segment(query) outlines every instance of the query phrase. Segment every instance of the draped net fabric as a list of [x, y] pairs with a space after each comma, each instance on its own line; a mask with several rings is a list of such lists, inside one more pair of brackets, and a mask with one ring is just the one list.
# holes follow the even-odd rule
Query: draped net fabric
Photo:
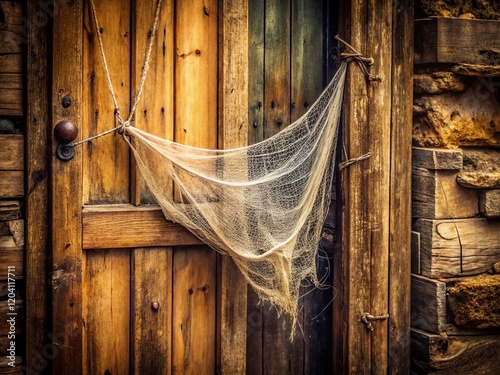
[[251, 146], [225, 150], [215, 150], [195, 148], [159, 138], [130, 125], [124, 127], [124, 135], [132, 150], [139, 168], [150, 190], [161, 207], [166, 218], [181, 224], [218, 252], [230, 256], [261, 299], [270, 301], [281, 312], [286, 312], [296, 321], [300, 287], [303, 280], [308, 278], [317, 284], [316, 269], [316, 257], [324, 220], [329, 207], [338, 127], [347, 63], [343, 63], [330, 83], [306, 114], [273, 137]]

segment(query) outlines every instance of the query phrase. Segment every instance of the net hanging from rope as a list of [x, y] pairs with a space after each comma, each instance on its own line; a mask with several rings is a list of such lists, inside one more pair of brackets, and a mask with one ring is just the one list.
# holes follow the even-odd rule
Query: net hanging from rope
[[124, 133], [141, 173], [167, 219], [181, 224], [217, 251], [230, 256], [261, 299], [270, 301], [280, 311], [287, 312], [295, 321], [301, 283], [307, 277], [317, 284], [316, 257], [324, 220], [329, 207], [335, 156], [335, 148], [346, 68], [346, 64], [342, 64], [334, 79], [305, 115], [276, 135], [262, 142], [246, 147], [224, 150], [201, 149], [180, 144], [154, 136], [133, 126], [127, 126]]
[[[139, 129], [140, 124], [130, 125], [144, 84], [161, 4], [159, 0], [139, 87], [129, 117], [124, 121], [120, 116], [99, 31], [97, 35], [109, 89], [115, 105], [119, 126], [97, 136], [80, 141], [76, 145], [119, 129], [132, 151], [139, 170], [167, 219], [181, 224], [215, 250], [232, 258], [234, 262], [261, 299], [270, 301], [280, 313], [285, 312], [296, 322], [300, 285], [307, 277], [317, 285], [316, 259], [323, 223], [329, 207], [339, 121], [347, 64], [343, 61], [334, 77], [320, 96], [302, 117], [271, 138], [250, 146], [225, 150], [195, 148], [157, 137]], [[366, 69], [362, 56], [354, 52], [347, 57]], [[96, 29], [99, 30], [94, 4], [90, 1]]]

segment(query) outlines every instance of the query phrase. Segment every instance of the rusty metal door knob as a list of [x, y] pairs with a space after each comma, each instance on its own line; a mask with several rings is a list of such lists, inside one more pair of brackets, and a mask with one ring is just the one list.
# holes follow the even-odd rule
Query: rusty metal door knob
[[75, 151], [73, 147], [70, 143], [75, 140], [78, 134], [78, 130], [77, 126], [73, 123], [69, 121], [61, 121], [54, 127], [54, 135], [59, 144], [58, 145], [56, 151], [58, 158], [64, 161], [68, 161], [72, 159], [75, 155]]

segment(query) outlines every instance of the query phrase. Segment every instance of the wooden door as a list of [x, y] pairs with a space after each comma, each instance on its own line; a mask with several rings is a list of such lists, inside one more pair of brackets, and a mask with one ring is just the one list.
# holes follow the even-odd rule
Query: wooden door
[[[76, 156], [68, 162], [52, 156], [52, 273], [52, 330], [58, 354], [53, 357], [53, 374], [151, 374], [168, 373], [181, 374], [242, 373], [245, 365], [246, 287], [228, 259], [218, 259], [217, 254], [179, 225], [166, 221], [152, 198], [135, 166], [127, 145], [118, 134], [114, 133], [76, 147]], [[147, 78], [135, 115], [134, 126], [167, 139], [199, 147], [233, 147], [247, 144], [247, 131], [238, 125], [247, 122], [247, 52], [246, 2], [236, 1], [220, 4], [215, 0], [176, 1], [163, 0]], [[103, 132], [116, 126], [115, 109], [109, 90], [96, 33], [100, 33], [120, 114], [126, 118], [138, 87], [147, 47], [150, 39], [157, 1], [94, 0], [99, 26], [97, 31], [89, 1], [55, 2], [53, 34], [52, 126], [63, 120], [73, 121], [79, 128], [78, 140]], [[219, 119], [234, 126], [219, 127]], [[234, 298], [228, 299], [229, 287]], [[53, 140], [52, 151], [57, 147]]]

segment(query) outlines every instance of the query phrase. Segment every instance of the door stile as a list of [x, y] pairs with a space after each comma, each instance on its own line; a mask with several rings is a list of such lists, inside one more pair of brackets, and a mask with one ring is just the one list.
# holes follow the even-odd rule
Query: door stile
[[[82, 374], [82, 225], [81, 216], [82, 194], [82, 155], [77, 152], [74, 158], [67, 163], [53, 156], [51, 173], [52, 231], [52, 265], [50, 282], [52, 287], [52, 335], [51, 340], [58, 351], [53, 360], [53, 374]], [[54, 13], [53, 28], [53, 47], [52, 66], [53, 70], [52, 91], [52, 126], [63, 120], [68, 120], [81, 127], [82, 119], [82, 82], [83, 47], [82, 28], [77, 25], [83, 25], [83, 0], [77, 0], [70, 2], [59, 2], [58, 11]], [[66, 109], [62, 104], [62, 99], [66, 96], [70, 96], [72, 104]], [[56, 141], [52, 138], [52, 155], [55, 155]]]

